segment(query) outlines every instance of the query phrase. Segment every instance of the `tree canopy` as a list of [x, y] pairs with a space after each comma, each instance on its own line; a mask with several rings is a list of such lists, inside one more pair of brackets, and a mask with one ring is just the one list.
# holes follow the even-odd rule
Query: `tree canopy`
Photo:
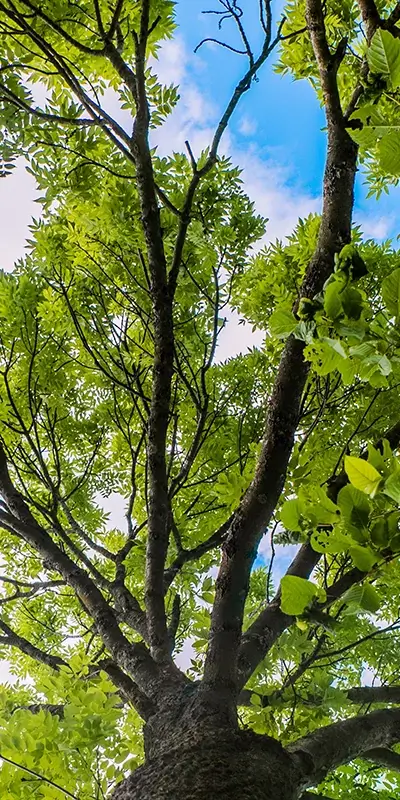
[[[279, 740], [289, 753], [308, 755], [299, 785], [300, 796], [391, 800], [399, 795], [400, 749], [400, 255], [396, 242], [367, 240], [352, 218], [356, 170], [362, 171], [373, 197], [398, 184], [400, 173], [400, 3], [368, 0], [291, 0], [281, 16], [269, 1], [218, 0], [203, 10], [215, 16], [215, 45], [232, 51], [225, 58], [242, 58], [243, 74], [227, 101], [207, 149], [160, 156], [151, 139], [179, 103], [179, 87], [164, 84], [156, 60], [164, 41], [175, 35], [174, 3], [169, 0], [5, 0], [0, 3], [0, 169], [6, 181], [21, 156], [39, 187], [43, 212], [32, 222], [27, 256], [0, 277], [0, 651], [18, 680], [0, 687], [0, 789], [3, 800], [101, 799], [143, 761], [143, 721], [150, 725], [176, 697], [190, 698], [199, 720], [204, 713]], [[268, 222], [257, 214], [237, 167], [219, 145], [244, 94], [272, 68], [311, 83], [326, 113], [327, 153], [320, 213], [299, 221], [284, 241], [268, 242]], [[229, 308], [266, 334], [263, 346], [221, 362], [215, 354]], [[276, 556], [296, 544], [294, 559], [281, 580], [276, 580]], [[245, 13], [257, 13], [262, 44], [251, 43]], [[263, 536], [270, 541], [271, 560], [260, 567], [256, 557]], [[121, 528], [112, 528], [107, 515], [111, 497], [120, 510]], [[195, 653], [182, 671], [175, 658], [189, 642]]]

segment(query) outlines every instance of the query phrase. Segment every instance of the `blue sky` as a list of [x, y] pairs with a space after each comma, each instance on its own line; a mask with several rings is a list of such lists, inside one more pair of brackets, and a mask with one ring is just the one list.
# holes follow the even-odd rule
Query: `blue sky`
[[[279, 173], [279, 181], [294, 200], [303, 196], [317, 199], [320, 195], [325, 153], [324, 115], [310, 85], [305, 81], [293, 81], [291, 77], [278, 75], [273, 70], [273, 57], [260, 72], [259, 80], [243, 98], [230, 128], [234, 143], [234, 156], [251, 152], [265, 165]], [[202, 10], [222, 8], [216, 0], [178, 0], [176, 8], [179, 33], [187, 51], [186, 73], [203, 97], [211, 99], [216, 109], [222, 109], [245, 67], [245, 58], [213, 44], [204, 44], [196, 56], [193, 52], [197, 44], [205, 37], [223, 38], [235, 46], [240, 45], [233, 24], [227, 21], [218, 32], [218, 17], [208, 14], [202, 14]], [[393, 190], [378, 201], [372, 198], [367, 200], [363, 177], [361, 173], [357, 179], [355, 220], [361, 223], [366, 235], [378, 238], [396, 237], [400, 228], [398, 216], [399, 190]], [[246, 31], [256, 50], [260, 42], [260, 27], [257, 16], [258, 2], [243, 2], [245, 10]], [[279, 21], [282, 3], [275, 4], [275, 22]], [[274, 229], [269, 232], [274, 239]], [[258, 209], [262, 214], [262, 209], [257, 202]], [[278, 234], [283, 233], [279, 225]], [[303, 205], [307, 212], [307, 202]]]

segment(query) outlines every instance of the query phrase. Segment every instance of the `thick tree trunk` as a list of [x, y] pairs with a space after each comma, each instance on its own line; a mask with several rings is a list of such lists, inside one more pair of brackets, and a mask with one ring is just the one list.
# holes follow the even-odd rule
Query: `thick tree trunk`
[[171, 740], [170, 746], [164, 745], [159, 753], [151, 757], [125, 781], [119, 785], [113, 795], [111, 800], [215, 800], [284, 800], [295, 800], [299, 795], [299, 777], [293, 760], [278, 742], [250, 731], [222, 731], [217, 728], [200, 735], [194, 730], [183, 739]]

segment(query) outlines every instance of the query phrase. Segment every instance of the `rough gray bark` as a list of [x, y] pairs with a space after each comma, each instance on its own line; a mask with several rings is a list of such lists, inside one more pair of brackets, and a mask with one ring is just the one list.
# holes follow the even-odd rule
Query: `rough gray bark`
[[298, 773], [295, 762], [276, 741], [249, 731], [220, 732], [212, 731], [196, 738], [195, 733], [183, 741], [179, 739], [170, 749], [160, 753], [151, 759], [114, 792], [111, 800], [171, 800], [175, 798], [185, 800], [209, 800], [214, 797], [223, 800], [294, 800], [299, 796], [298, 783]]

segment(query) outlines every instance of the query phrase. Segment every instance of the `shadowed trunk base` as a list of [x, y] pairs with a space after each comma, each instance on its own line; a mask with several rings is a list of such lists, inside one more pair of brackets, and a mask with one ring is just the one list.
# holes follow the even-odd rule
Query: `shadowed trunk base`
[[299, 795], [298, 777], [292, 760], [278, 742], [265, 736], [260, 736], [249, 731], [230, 733], [216, 731], [196, 739], [196, 733], [168, 749], [164, 747], [163, 752], [149, 760], [116, 788], [111, 800], [295, 800]]

